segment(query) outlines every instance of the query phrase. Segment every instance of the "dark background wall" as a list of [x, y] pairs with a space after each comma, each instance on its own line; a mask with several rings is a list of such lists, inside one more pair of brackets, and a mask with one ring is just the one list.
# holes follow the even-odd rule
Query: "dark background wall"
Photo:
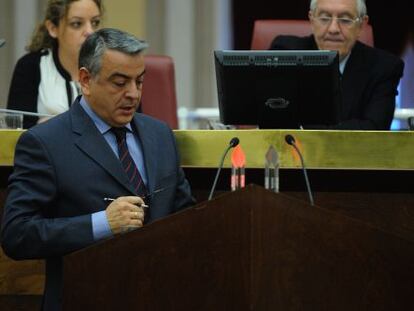
[[[243, 1], [233, 0], [234, 49], [249, 49], [250, 45], [254, 20], [259, 19], [307, 19], [310, 0], [263, 0]], [[409, 0], [395, 0], [391, 1], [371, 0], [367, 0], [367, 8], [370, 19], [370, 23], [373, 27], [374, 32], [375, 46], [389, 51], [397, 55], [401, 54], [407, 43], [409, 35], [413, 33], [413, 25], [412, 23], [414, 12], [409, 10]]]

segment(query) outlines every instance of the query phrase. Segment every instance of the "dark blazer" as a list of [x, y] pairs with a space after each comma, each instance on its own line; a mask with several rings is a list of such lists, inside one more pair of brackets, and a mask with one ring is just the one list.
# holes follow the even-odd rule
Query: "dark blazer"
[[[43, 50], [35, 52], [31, 52], [21, 57], [16, 64], [13, 74], [8, 95], [7, 108], [10, 109], [32, 112], [38, 112], [37, 107], [39, 88], [41, 81], [41, 73], [40, 66], [41, 58], [49, 53], [49, 50]], [[58, 72], [66, 82], [66, 89], [61, 91], [66, 91], [69, 108], [75, 98], [69, 83], [73, 80], [70, 75], [63, 67], [59, 60], [57, 48], [55, 46], [52, 50], [54, 63]], [[30, 116], [24, 116], [23, 123], [23, 128], [29, 128], [37, 124], [38, 117]]]
[[[2, 245], [6, 254], [14, 259], [46, 259], [46, 284], [44, 302], [44, 310], [55, 310], [60, 309], [62, 277], [62, 256], [94, 243], [91, 220], [91, 213], [104, 210], [108, 203], [103, 201], [104, 197], [116, 197], [135, 194], [119, 161], [108, 144], [77, 100], [68, 111], [30, 129], [21, 135], [16, 147], [14, 170], [10, 178], [2, 225]], [[133, 120], [142, 144], [148, 180], [149, 193], [161, 188], [166, 189], [154, 195], [149, 203], [149, 222], [175, 212], [194, 203], [188, 183], [180, 166], [174, 135], [167, 125], [148, 116], [137, 113]]]
[[[364, 130], [389, 130], [393, 118], [395, 106], [395, 97], [398, 93], [397, 88], [403, 73], [404, 64], [402, 60], [395, 56], [385, 51], [370, 47], [358, 41], [357, 41], [353, 48], [344, 70], [341, 81], [342, 101], [342, 107], [340, 115], [340, 123], [333, 127], [339, 129]], [[304, 37], [286, 36], [278, 36], [273, 41], [270, 48], [276, 50], [318, 50], [317, 46], [313, 36]]]

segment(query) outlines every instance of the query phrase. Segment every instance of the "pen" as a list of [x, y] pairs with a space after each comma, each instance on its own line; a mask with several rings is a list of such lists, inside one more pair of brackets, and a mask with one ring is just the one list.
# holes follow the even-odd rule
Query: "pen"
[[168, 188], [170, 187], [166, 187], [158, 189], [155, 190], [151, 193], [143, 197], [145, 198], [150, 197], [158, 193], [163, 191], [167, 188]]
[[[146, 195], [142, 197], [142, 199], [146, 199], [151, 197], [156, 194], [165, 190], [173, 186], [171, 185], [168, 186], [154, 190], [153, 192]], [[107, 202], [111, 202], [115, 200], [114, 198], [106, 197], [104, 197], [103, 200]], [[145, 204], [142, 204], [141, 207], [146, 208], [150, 207], [149, 206]]]
[[146, 199], [151, 197], [158, 193], [163, 191], [173, 186], [171, 185], [168, 186], [154, 190], [153, 192], [146, 195], [141, 198]]
[[[115, 200], [114, 198], [104, 197], [103, 200], [107, 202], [111, 202]], [[142, 204], [138, 207], [146, 208], [150, 207], [149, 206], [145, 204]]]

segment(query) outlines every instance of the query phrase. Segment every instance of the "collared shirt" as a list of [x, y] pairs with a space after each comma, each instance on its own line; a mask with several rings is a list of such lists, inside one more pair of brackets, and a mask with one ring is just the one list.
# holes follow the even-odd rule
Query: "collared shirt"
[[345, 68], [347, 62], [352, 52], [352, 50], [339, 64], [339, 69], [341, 76], [343, 75]]
[[[101, 133], [115, 154], [119, 159], [117, 142], [114, 134], [110, 131], [111, 127], [94, 112], [86, 101], [83, 96], [80, 101], [80, 104], [85, 111], [92, 120], [100, 133]], [[138, 169], [145, 184], [147, 185], [147, 176], [144, 163], [142, 148], [142, 146], [137, 136], [134, 134], [130, 123], [124, 126], [128, 129], [126, 137], [127, 145], [131, 155]], [[97, 212], [92, 214], [92, 221], [93, 233], [95, 241], [112, 236], [112, 233], [104, 209], [104, 211]]]

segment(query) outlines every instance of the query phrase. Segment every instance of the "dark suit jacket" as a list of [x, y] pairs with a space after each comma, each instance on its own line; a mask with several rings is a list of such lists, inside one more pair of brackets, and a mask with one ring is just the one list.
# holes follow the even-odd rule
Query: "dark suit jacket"
[[[340, 129], [363, 130], [389, 130], [393, 118], [395, 106], [395, 98], [399, 81], [402, 76], [404, 64], [402, 60], [388, 52], [370, 47], [358, 41], [357, 41], [353, 48], [350, 56], [348, 60], [341, 80], [342, 102], [342, 107], [340, 115], [340, 123], [333, 128]], [[271, 45], [271, 49], [278, 50], [318, 50], [317, 46], [313, 36], [306, 37], [284, 36], [278, 36], [273, 41]]]
[[[62, 256], [75, 250], [83, 248], [95, 242], [93, 238], [91, 218], [91, 213], [104, 210], [108, 203], [103, 201], [104, 197], [116, 197], [135, 194], [119, 161], [108, 144], [78, 102], [75, 102], [69, 111], [51, 119], [47, 122], [34, 127], [22, 134], [16, 146], [14, 170], [9, 181], [9, 191], [4, 210], [2, 230], [2, 245], [6, 254], [15, 259], [25, 259], [46, 258], [46, 283], [44, 303], [44, 310], [54, 310], [59, 309], [61, 297], [62, 273]], [[149, 203], [149, 222], [168, 215], [194, 203], [190, 191], [189, 185], [180, 166], [175, 140], [172, 132], [167, 125], [148, 116], [137, 113], [133, 120], [141, 140], [147, 173], [149, 193], [162, 188], [166, 189], [154, 195]]]

